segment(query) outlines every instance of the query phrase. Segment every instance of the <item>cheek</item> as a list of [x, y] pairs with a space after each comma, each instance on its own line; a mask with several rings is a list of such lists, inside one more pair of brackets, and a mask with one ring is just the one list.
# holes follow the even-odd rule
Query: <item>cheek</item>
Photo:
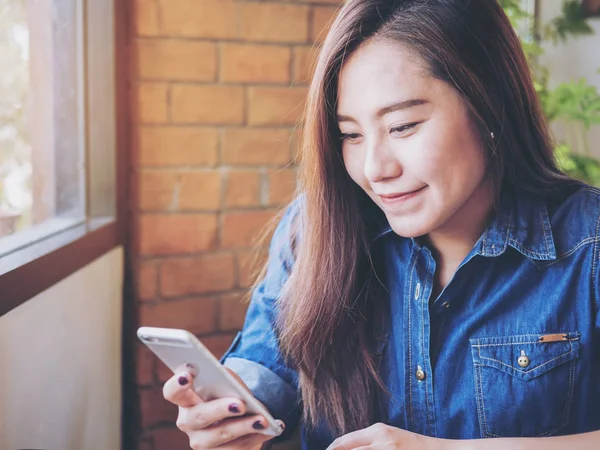
[[367, 181], [364, 176], [363, 163], [363, 158], [359, 151], [352, 151], [351, 149], [343, 148], [342, 153], [344, 164], [347, 171], [351, 179], [356, 183], [362, 188], [366, 190], [368, 186]]
[[400, 156], [403, 175], [408, 178], [417, 180], [431, 186], [437, 186], [446, 176], [446, 172], [452, 170], [452, 157], [448, 153], [448, 140], [442, 138], [428, 131], [419, 135], [413, 140], [397, 150]]
[[415, 161], [415, 169], [422, 181], [448, 194], [464, 187], [468, 189], [477, 184], [483, 175], [485, 166], [483, 152], [478, 138], [470, 133], [459, 134], [447, 132], [438, 134], [428, 141], [419, 159]]

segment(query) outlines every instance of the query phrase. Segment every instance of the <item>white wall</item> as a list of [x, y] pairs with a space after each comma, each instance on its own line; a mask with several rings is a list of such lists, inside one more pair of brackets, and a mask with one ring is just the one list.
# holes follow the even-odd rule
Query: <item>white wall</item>
[[123, 262], [123, 252], [121, 248], [113, 250], [19, 307], [0, 318], [0, 450], [32, 449], [65, 450], [118, 450], [120, 446], [121, 424], [121, 345]]
[[[586, 78], [588, 82], [600, 90], [600, 74], [598, 70], [600, 66], [600, 18], [595, 18], [590, 21], [596, 35], [569, 39], [565, 44], [545, 46], [545, 54], [541, 61], [551, 69], [550, 85], [553, 87], [562, 82], [577, 80], [582, 77]], [[540, 17], [543, 24], [560, 14], [560, 10], [562, 2], [558, 0], [545, 0], [540, 2], [541, 6]], [[594, 155], [600, 158], [600, 125], [591, 129], [588, 137], [591, 149]], [[564, 138], [564, 128], [558, 125], [555, 129], [556, 136], [560, 139]]]

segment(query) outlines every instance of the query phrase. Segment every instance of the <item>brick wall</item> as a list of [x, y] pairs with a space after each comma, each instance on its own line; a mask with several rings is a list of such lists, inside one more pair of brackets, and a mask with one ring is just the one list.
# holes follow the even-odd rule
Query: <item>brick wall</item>
[[[198, 335], [217, 356], [222, 354], [243, 322], [245, 307], [240, 301], [251, 282], [252, 267], [248, 263], [253, 240], [283, 204], [289, 200], [295, 188], [296, 169], [293, 161], [298, 139], [297, 125], [301, 115], [314, 47], [341, 0], [263, 1], [209, 0], [134, 0], [135, 54], [133, 81], [133, 128], [132, 206], [133, 265], [139, 325], [185, 328]], [[186, 437], [174, 427], [176, 409], [162, 399], [161, 388], [171, 373], [140, 344], [136, 348], [136, 376], [139, 399], [139, 450], [173, 450], [189, 448]]]

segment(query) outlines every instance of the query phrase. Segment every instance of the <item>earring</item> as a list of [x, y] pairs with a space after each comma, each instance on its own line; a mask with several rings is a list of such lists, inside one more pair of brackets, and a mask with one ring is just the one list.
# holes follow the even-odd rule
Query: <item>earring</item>
[[490, 135], [492, 140], [496, 138], [495, 137], [494, 132], [491, 132]]

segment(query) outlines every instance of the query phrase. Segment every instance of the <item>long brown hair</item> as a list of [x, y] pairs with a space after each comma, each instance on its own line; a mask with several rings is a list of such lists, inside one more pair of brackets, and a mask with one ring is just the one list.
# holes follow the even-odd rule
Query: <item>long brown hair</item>
[[370, 425], [375, 419], [378, 395], [382, 389], [369, 339], [373, 332], [372, 315], [379, 282], [371, 258], [368, 221], [382, 213], [349, 177], [343, 164], [336, 114], [338, 78], [345, 60], [365, 41], [376, 39], [402, 43], [419, 55], [432, 76], [448, 83], [461, 93], [481, 134], [488, 164], [488, 173], [498, 194], [504, 186], [511, 185], [525, 191], [545, 195], [574, 183], [557, 169], [553, 155], [552, 142], [535, 93], [527, 64], [518, 39], [502, 9], [495, 0], [351, 0], [342, 7], [328, 34], [319, 56], [306, 108], [299, 191], [303, 198], [297, 225], [301, 235], [295, 245], [295, 263], [279, 302], [278, 330], [282, 352], [298, 371], [305, 421], [308, 426], [315, 426], [323, 421], [338, 435]]

